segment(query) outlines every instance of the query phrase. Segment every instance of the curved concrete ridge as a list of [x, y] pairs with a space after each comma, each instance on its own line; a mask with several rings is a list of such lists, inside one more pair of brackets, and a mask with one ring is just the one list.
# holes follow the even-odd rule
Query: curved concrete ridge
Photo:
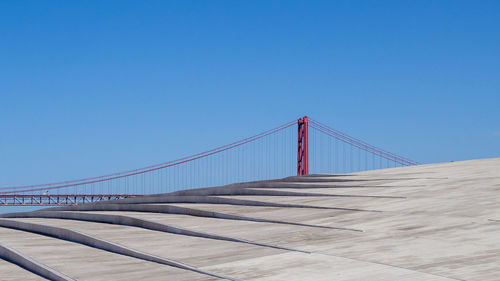
[[102, 250], [135, 258], [147, 261], [154, 262], [165, 265], [175, 267], [210, 276], [235, 281], [241, 281], [231, 277], [210, 272], [172, 260], [159, 257], [132, 249], [121, 245], [96, 238], [86, 234], [65, 228], [50, 226], [7, 219], [0, 219], [0, 226], [3, 227], [39, 234], [48, 236], [77, 243]]
[[[358, 186], [340, 185], [335, 183], [342, 183], [354, 181], [357, 182], [361, 182], [357, 180], [329, 181], [330, 180], [322, 181], [309, 181], [305, 180], [293, 181], [288, 181], [281, 179], [279, 180], [250, 182], [248, 183], [239, 183], [232, 185], [226, 186], [226, 188], [333, 188], [350, 188], [369, 187], [373, 188], [392, 187], [390, 186], [366, 186], [356, 185]], [[369, 181], [367, 180], [360, 180], [363, 181]]]
[[209, 196], [220, 196], [227, 195], [231, 196], [242, 195], [252, 196], [256, 195], [269, 196], [290, 196], [313, 197], [338, 197], [361, 198], [374, 198], [397, 199], [406, 199], [406, 197], [398, 196], [388, 196], [366, 195], [335, 194], [310, 193], [298, 192], [283, 191], [255, 189], [247, 188], [228, 188], [224, 186], [219, 187], [215, 187], [207, 189], [195, 189], [179, 191], [171, 193], [169, 194], [173, 195], [190, 196], [188, 195]]
[[[277, 182], [289, 182], [312, 183], [337, 183], [356, 182], [360, 182], [371, 181], [374, 179], [352, 178], [354, 179], [344, 178], [347, 177], [354, 177], [358, 175], [321, 175], [313, 176], [309, 175], [307, 176], [293, 176], [275, 180]], [[379, 179], [375, 179], [375, 181], [377, 180]]]
[[15, 250], [4, 245], [0, 244], [0, 258], [17, 265], [33, 273], [49, 280], [56, 281], [75, 281], [75, 280], [47, 266], [42, 264], [31, 258]]
[[[347, 174], [343, 175], [332, 175], [329, 177], [328, 175], [310, 176], [312, 175], [304, 176], [293, 176], [275, 180], [270, 180], [277, 182], [281, 181], [294, 182], [329, 182], [333, 183], [338, 182], [352, 182], [350, 181], [359, 182], [384, 181], [400, 181], [404, 180], [425, 179], [447, 179], [445, 178], [436, 178], [428, 177], [424, 178], [418, 177], [387, 178], [372, 178], [371, 174], [370, 176], [360, 174], [359, 175], [351, 174]], [[336, 177], [351, 177], [354, 176], [358, 177], [354, 179], [333, 179]], [[419, 173], [412, 173], [408, 175], [414, 175]], [[428, 171], [423, 173], [428, 174]]]
[[61, 207], [51, 208], [51, 210], [68, 211], [129, 211], [140, 212], [161, 213], [165, 213], [185, 215], [214, 218], [223, 219], [248, 221], [257, 222], [271, 223], [293, 225], [318, 228], [363, 232], [363, 230], [343, 227], [335, 227], [314, 225], [290, 222], [275, 220], [271, 220], [251, 217], [235, 215], [218, 212], [209, 211], [191, 208], [169, 205], [158, 205], [136, 204], [110, 204], [88, 205], [84, 204], [82, 205], [78, 205], [66, 207]]
[[66, 219], [101, 223], [105, 223], [137, 227], [146, 229], [174, 234], [210, 239], [242, 243], [288, 251], [292, 251], [306, 253], [311, 253], [306, 251], [251, 241], [243, 239], [235, 238], [203, 232], [189, 230], [184, 228], [176, 227], [171, 225], [159, 223], [147, 220], [124, 215], [102, 214], [75, 212], [47, 211], [35, 211], [31, 212], [12, 213], [1, 215], [0, 217], [7, 218], [43, 218]]
[[[220, 186], [216, 186], [184, 190], [168, 193], [169, 195], [194, 196], [226, 195], [255, 195], [278, 196], [306, 196], [329, 197], [358, 197], [365, 198], [363, 197], [372, 198], [394, 198], [403, 199], [406, 197], [396, 196], [359, 195], [339, 194], [304, 193], [300, 193], [279, 191], [257, 190], [260, 188], [275, 188], [280, 187], [285, 188], [304, 187], [304, 183], [298, 182], [287, 182], [281, 179], [277, 180], [271, 180], [237, 183]], [[318, 185], [314, 186], [309, 187], [311, 188], [317, 187], [339, 188], [331, 185]], [[146, 195], [140, 197], [147, 197], [153, 195]], [[258, 188], [256, 190], [250, 188]], [[155, 196], [160, 194], [156, 194]]]
[[277, 180], [277, 181], [288, 182], [298, 182], [307, 183], [324, 182], [333, 183], [346, 182], [359, 181], [355, 179], [351, 179], [339, 178], [340, 177], [344, 177], [344, 175], [341, 176], [330, 176], [332, 177], [324, 176], [318, 176], [314, 177], [306, 176], [296, 176], [288, 177]]
[[248, 187], [246, 188], [259, 189], [259, 188], [266, 189], [344, 189], [355, 188], [360, 189], [358, 188], [365, 189], [373, 189], [392, 188], [396, 188], [393, 186], [381, 185], [377, 186], [371, 185], [367, 186], [361, 185], [338, 185], [320, 184], [316, 184], [312, 185], [304, 184], [297, 185], [293, 184], [279, 184], [281, 185], [267, 186], [256, 186]]
[[[306, 208], [317, 209], [340, 210], [351, 211], [374, 212], [383, 212], [378, 210], [361, 209], [353, 208], [332, 207], [314, 206], [310, 205], [292, 204], [279, 203], [251, 200], [241, 199], [210, 196], [180, 196], [165, 194], [164, 195], [148, 196], [135, 197], [117, 200], [113, 201], [114, 204], [123, 204], [127, 203], [129, 204], [174, 203], [190, 203], [197, 204], [201, 203], [210, 204], [224, 204], [229, 205], [252, 206], [272, 207], [291, 208]], [[98, 201], [100, 202], [90, 203], [86, 205], [95, 204], [109, 204], [109, 201]], [[44, 209], [49, 211], [50, 209]]]

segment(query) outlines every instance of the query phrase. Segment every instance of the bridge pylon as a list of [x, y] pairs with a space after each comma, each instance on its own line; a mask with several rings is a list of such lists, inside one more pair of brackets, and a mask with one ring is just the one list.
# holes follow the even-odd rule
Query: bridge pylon
[[307, 115], [302, 118], [298, 118], [298, 150], [297, 175], [300, 176], [309, 174], [308, 151], [308, 129], [309, 121]]

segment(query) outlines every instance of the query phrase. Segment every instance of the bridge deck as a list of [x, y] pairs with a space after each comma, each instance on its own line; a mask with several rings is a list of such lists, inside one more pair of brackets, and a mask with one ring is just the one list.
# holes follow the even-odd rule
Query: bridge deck
[[0, 194], [0, 206], [55, 206], [74, 205], [104, 201], [122, 199], [140, 196], [135, 194], [60, 194], [62, 195], [54, 194]]

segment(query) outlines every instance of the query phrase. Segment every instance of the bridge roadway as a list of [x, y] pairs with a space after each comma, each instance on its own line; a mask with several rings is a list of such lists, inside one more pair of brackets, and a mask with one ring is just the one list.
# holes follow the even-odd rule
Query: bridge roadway
[[498, 280], [500, 264], [500, 198], [497, 194], [500, 188], [500, 158], [425, 165], [362, 172], [349, 175], [292, 177], [274, 181], [247, 183], [218, 187], [65, 207], [50, 208], [35, 212], [4, 214], [0, 221], [0, 280], [45, 280], [42, 276], [54, 280], [224, 280], [367, 280]]

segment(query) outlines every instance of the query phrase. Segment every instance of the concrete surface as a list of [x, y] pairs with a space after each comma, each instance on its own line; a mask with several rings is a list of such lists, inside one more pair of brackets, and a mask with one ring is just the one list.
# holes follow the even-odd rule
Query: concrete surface
[[43, 278], [24, 269], [10, 262], [0, 259], [0, 272], [1, 280], [4, 281], [22, 280], [33, 281], [48, 280], [44, 278]]
[[0, 258], [4, 260], [20, 266], [24, 268], [28, 268], [31, 272], [47, 279], [58, 281], [75, 281], [72, 279], [36, 261], [27, 256], [20, 253], [15, 250], [0, 244]]
[[[500, 280], [500, 190], [500, 158], [495, 158], [360, 172], [348, 175], [293, 177], [271, 181], [247, 183], [138, 198], [125, 199], [121, 202], [102, 202], [81, 207], [52, 208], [27, 214], [5, 214], [0, 227], [0, 243], [53, 270], [77, 280], [222, 280], [203, 272], [223, 275], [236, 280]], [[186, 265], [184, 269], [92, 247], [80, 239], [63, 238], [57, 235], [46, 236], [35, 230], [48, 228], [52, 231], [72, 231], [126, 249]], [[0, 259], [0, 280], [38, 280], [43, 278], [24, 268]], [[12, 225], [31, 226], [13, 230]], [[201, 272], [194, 272], [188, 268], [195, 268]], [[54, 215], [57, 211], [65, 214]]]

